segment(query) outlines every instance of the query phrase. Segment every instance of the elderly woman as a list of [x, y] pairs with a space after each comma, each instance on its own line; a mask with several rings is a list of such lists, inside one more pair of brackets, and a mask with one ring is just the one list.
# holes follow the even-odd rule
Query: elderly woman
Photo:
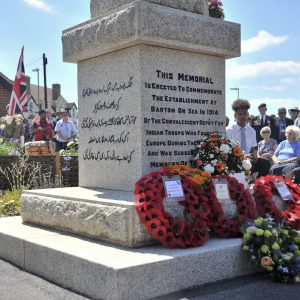
[[259, 158], [261, 158], [266, 159], [271, 161], [272, 159], [272, 157], [278, 145], [276, 140], [270, 138], [271, 132], [271, 130], [269, 126], [265, 126], [260, 130], [260, 134], [263, 139], [263, 140], [258, 143], [258, 150], [257, 154]]
[[273, 175], [282, 175], [290, 179], [292, 178], [294, 174], [293, 170], [300, 166], [300, 130], [297, 126], [291, 125], [286, 128], [285, 131], [286, 140], [283, 141], [279, 144], [272, 157], [274, 163], [269, 172]]

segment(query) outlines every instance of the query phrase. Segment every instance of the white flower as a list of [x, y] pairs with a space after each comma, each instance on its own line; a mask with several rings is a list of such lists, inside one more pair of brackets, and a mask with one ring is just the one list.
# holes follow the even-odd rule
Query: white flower
[[242, 163], [243, 170], [244, 168], [246, 171], [250, 170], [252, 166], [250, 161], [248, 160], [243, 160]]
[[6, 129], [6, 125], [5, 124], [1, 124], [0, 127], [1, 130], [5, 130]]
[[230, 150], [230, 147], [226, 144], [222, 144], [220, 148], [220, 151], [224, 153], [224, 154], [228, 154]]
[[211, 161], [211, 163], [214, 167], [217, 163], [217, 160], [215, 159]]
[[234, 140], [230, 140], [230, 145], [232, 145], [234, 147], [239, 146], [239, 142]]
[[204, 171], [211, 173], [211, 174], [214, 173], [215, 169], [211, 164], [207, 164], [206, 166], [205, 164]]
[[209, 156], [211, 159], [214, 158], [214, 154], [209, 154]]

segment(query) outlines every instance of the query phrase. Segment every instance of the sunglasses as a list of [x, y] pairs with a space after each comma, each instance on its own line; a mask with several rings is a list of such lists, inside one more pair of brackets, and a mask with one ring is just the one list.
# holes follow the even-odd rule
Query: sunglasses
[[270, 133], [270, 131], [264, 131], [261, 133], [265, 134], [266, 133]]

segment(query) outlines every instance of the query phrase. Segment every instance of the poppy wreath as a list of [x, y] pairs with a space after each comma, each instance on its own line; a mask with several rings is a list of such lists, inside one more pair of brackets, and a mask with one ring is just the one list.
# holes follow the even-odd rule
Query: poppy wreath
[[[260, 216], [264, 217], [270, 215], [278, 219], [284, 219], [288, 223], [295, 229], [300, 229], [300, 187], [296, 184], [291, 181], [293, 180], [285, 179], [280, 176], [265, 176], [257, 179], [253, 188], [254, 192], [254, 197], [256, 204], [257, 210]], [[280, 212], [272, 200], [272, 195], [278, 193], [274, 183], [279, 181], [283, 181], [285, 183], [292, 195], [292, 199], [288, 203], [289, 209]]]
[[218, 201], [214, 186], [212, 182], [205, 187], [205, 194], [209, 197], [211, 209], [210, 220], [209, 226], [213, 232], [215, 232], [218, 236], [223, 238], [232, 237], [238, 237], [242, 236], [241, 229], [242, 224], [247, 220], [251, 219], [253, 220], [257, 218], [257, 215], [254, 201], [249, 191], [245, 188], [243, 184], [238, 182], [235, 178], [227, 175], [214, 177], [220, 179], [225, 179], [227, 180], [230, 198], [236, 202], [237, 214], [234, 218], [230, 218], [224, 215], [224, 212], [221, 203]]
[[158, 172], [153, 172], [146, 175], [136, 182], [134, 191], [135, 195], [135, 200], [136, 210], [145, 229], [149, 233], [164, 246], [170, 248], [182, 248], [200, 246], [208, 240], [209, 236], [207, 230], [207, 226], [209, 221], [210, 207], [207, 197], [203, 197], [203, 190], [185, 174], [180, 175], [185, 197], [185, 201], [179, 201], [178, 204], [184, 207], [184, 212], [185, 220], [178, 219], [164, 209], [163, 201], [164, 203], [165, 193], [163, 183], [162, 176], [171, 176], [175, 175], [166, 168], [164, 168]]

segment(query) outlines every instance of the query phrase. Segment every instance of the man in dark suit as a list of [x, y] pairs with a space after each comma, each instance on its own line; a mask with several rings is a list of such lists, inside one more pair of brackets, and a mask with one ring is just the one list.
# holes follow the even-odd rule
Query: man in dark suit
[[270, 116], [266, 115], [267, 107], [265, 103], [263, 103], [258, 106], [259, 114], [259, 115], [254, 117], [251, 122], [251, 126], [256, 132], [256, 139], [258, 143], [262, 138], [260, 134], [260, 131], [263, 127], [268, 126], [270, 127], [271, 131], [271, 137], [274, 138], [275, 134], [275, 120]]
[[274, 137], [278, 143], [278, 144], [282, 141], [286, 139], [285, 134], [285, 128], [289, 126], [294, 124], [293, 120], [289, 118], [286, 117], [286, 112], [287, 114], [286, 108], [282, 107], [278, 109], [278, 118], [276, 118], [275, 123], [275, 129], [274, 133], [275, 133]]

